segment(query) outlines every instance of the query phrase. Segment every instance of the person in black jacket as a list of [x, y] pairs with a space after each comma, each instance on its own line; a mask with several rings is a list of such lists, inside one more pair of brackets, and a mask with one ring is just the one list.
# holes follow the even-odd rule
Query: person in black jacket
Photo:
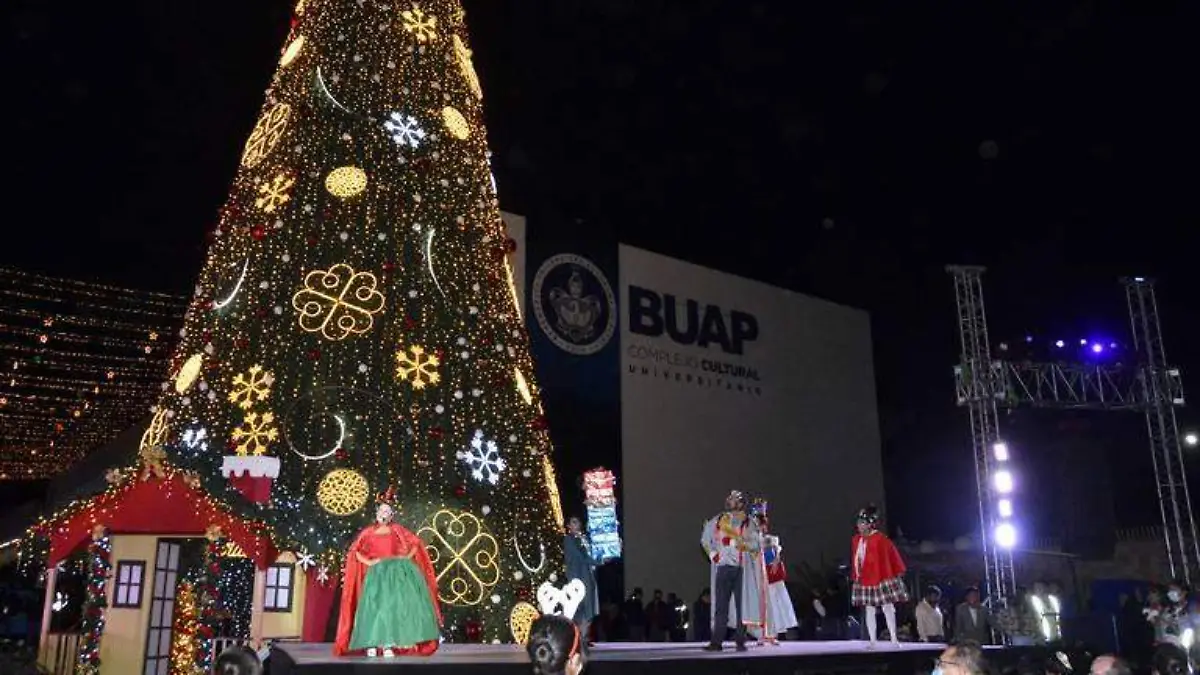
[[712, 637], [712, 614], [711, 591], [707, 587], [702, 590], [700, 595], [693, 605], [692, 617], [693, 631], [693, 640], [699, 642], [710, 642]]

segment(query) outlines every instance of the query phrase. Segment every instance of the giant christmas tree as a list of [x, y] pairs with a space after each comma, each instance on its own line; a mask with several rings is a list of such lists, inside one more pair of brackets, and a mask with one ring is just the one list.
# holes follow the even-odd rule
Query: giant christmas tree
[[169, 462], [199, 474], [210, 494], [271, 525], [278, 545], [335, 570], [349, 537], [373, 517], [375, 497], [393, 487], [399, 506], [398, 520], [428, 542], [450, 628], [482, 624], [482, 639], [509, 641], [508, 613], [561, 569], [561, 515], [548, 437], [507, 255], [508, 246], [489, 166], [480, 87], [467, 42], [463, 11], [459, 1], [301, 0], [259, 119], [247, 141], [228, 201], [222, 210], [172, 367], [173, 375], [143, 446], [165, 446]]

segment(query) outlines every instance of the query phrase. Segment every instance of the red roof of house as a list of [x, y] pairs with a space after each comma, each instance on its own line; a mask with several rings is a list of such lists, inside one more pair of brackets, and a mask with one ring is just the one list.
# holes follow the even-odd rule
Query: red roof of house
[[139, 534], [184, 537], [203, 537], [212, 525], [219, 526], [225, 537], [236, 543], [259, 568], [264, 568], [274, 562], [277, 553], [265, 526], [244, 519], [234, 514], [198, 487], [191, 487], [176, 470], [167, 469], [164, 477], [150, 476], [145, 480], [139, 475], [130, 476], [123, 482], [101, 494], [74, 506], [45, 523], [50, 540], [49, 565], [55, 565], [88, 540], [95, 526], [102, 525], [112, 534]]

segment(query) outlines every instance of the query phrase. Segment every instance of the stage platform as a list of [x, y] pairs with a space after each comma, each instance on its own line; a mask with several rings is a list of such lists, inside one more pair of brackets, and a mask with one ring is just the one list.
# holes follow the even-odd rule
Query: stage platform
[[[898, 648], [882, 641], [872, 651], [864, 641], [805, 641], [753, 646], [745, 653], [736, 652], [730, 643], [722, 653], [707, 653], [697, 643], [604, 643], [592, 647], [586, 675], [742, 675], [857, 674], [916, 675], [929, 672], [943, 645], [903, 642]], [[390, 673], [432, 675], [525, 675], [530, 672], [528, 659], [522, 648], [512, 645], [480, 645], [444, 644], [437, 654], [429, 658], [401, 657], [392, 659], [334, 658], [329, 644], [303, 643], [278, 643], [271, 649], [270, 675], [386, 675]], [[1024, 649], [988, 648], [988, 658], [995, 666], [1014, 664]]]

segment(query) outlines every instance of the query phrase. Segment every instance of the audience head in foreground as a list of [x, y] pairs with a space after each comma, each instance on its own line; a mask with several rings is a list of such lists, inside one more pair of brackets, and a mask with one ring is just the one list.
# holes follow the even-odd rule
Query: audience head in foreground
[[953, 642], [938, 658], [932, 675], [984, 675], [987, 671], [987, 665], [981, 647], [978, 643], [970, 641]]
[[546, 615], [537, 619], [531, 628], [527, 648], [535, 675], [579, 675], [583, 670], [586, 663], [580, 632], [577, 625], [564, 617], [555, 615]]
[[1156, 675], [1188, 675], [1189, 670], [1187, 653], [1181, 647], [1171, 644], [1160, 644], [1155, 650], [1152, 661], [1152, 672]]
[[235, 646], [227, 649], [219, 655], [214, 666], [214, 675], [262, 675], [262, 667], [256, 653], [248, 647], [240, 646]]
[[1103, 654], [1093, 660], [1090, 670], [1090, 675], [1131, 675], [1132, 671], [1128, 663], [1112, 654]]

